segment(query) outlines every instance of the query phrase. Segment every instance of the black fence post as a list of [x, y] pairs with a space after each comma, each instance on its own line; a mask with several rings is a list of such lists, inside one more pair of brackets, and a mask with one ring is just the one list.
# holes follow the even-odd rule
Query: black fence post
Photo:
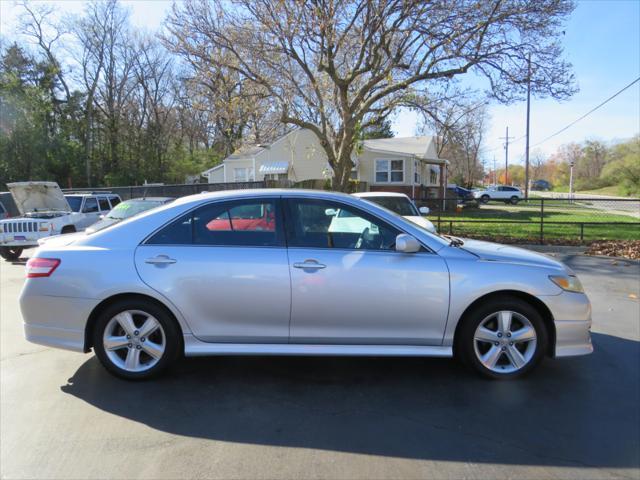
[[583, 243], [584, 241], [584, 223], [581, 223], [580, 226], [580, 242]]
[[544, 198], [541, 198], [540, 222], [540, 245], [544, 244]]

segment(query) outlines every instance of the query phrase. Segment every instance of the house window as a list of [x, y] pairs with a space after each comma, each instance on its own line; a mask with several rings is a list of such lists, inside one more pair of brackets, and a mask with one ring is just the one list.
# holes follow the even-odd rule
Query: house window
[[264, 176], [264, 180], [278, 181], [287, 180], [288, 178], [288, 174], [286, 173], [281, 173], [279, 174], [265, 174]]
[[437, 184], [438, 182], [438, 173], [437, 169], [433, 168], [431, 168], [430, 171], [430, 183], [433, 184]]
[[419, 166], [418, 162], [414, 162], [414, 184], [418, 184], [418, 186], [421, 182], [421, 180]]
[[404, 160], [376, 160], [376, 164], [375, 179], [376, 183], [402, 183], [404, 180]]
[[245, 168], [234, 168], [234, 181], [237, 182], [242, 182], [253, 181], [253, 174], [252, 169], [251, 169], [247, 167]]
[[350, 180], [352, 180], [357, 181], [359, 177], [357, 167], [354, 166], [351, 171], [350, 174]]

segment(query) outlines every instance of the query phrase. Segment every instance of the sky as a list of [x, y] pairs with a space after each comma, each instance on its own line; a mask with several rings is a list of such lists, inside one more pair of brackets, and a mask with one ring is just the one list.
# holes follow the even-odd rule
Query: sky
[[[580, 0], [566, 25], [563, 41], [566, 59], [572, 63], [580, 91], [567, 101], [560, 102], [550, 99], [531, 98], [531, 153], [540, 152], [547, 155], [553, 153], [561, 144], [594, 139], [608, 142], [627, 139], [640, 132], [640, 81], [598, 110], [563, 133], [537, 146], [533, 146], [564, 127], [640, 76], [640, 0]], [[490, 123], [485, 134], [486, 141], [483, 155], [490, 169], [494, 156], [499, 166], [504, 162], [503, 136], [508, 125], [510, 137], [520, 138], [525, 134], [526, 109], [525, 101], [508, 106], [494, 105], [489, 106]], [[122, 0], [131, 11], [131, 20], [134, 26], [152, 31], [161, 28], [164, 17], [171, 7], [173, 0]], [[18, 10], [14, 0], [0, 0], [0, 32], [5, 39], [12, 39]], [[410, 111], [400, 111], [393, 119], [393, 128], [397, 136], [413, 136], [419, 119]], [[81, 14], [85, 2], [80, 0], [49, 0], [60, 14]], [[509, 146], [509, 162], [523, 162], [525, 142], [522, 138]]]

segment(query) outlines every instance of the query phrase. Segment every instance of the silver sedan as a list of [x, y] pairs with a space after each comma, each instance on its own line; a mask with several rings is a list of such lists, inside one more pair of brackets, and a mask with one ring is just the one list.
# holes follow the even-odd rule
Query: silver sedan
[[41, 246], [27, 264], [27, 278], [20, 299], [26, 339], [36, 343], [83, 352], [93, 350], [109, 372], [128, 379], [142, 379], [158, 374], [182, 355], [365, 355], [458, 357], [487, 378], [516, 378], [532, 370], [543, 358], [591, 354], [591, 307], [578, 279], [568, 267], [549, 257], [509, 246], [436, 235], [386, 209], [353, 196], [317, 191], [277, 190], [222, 191], [185, 197], [90, 235], [68, 239], [63, 236]]

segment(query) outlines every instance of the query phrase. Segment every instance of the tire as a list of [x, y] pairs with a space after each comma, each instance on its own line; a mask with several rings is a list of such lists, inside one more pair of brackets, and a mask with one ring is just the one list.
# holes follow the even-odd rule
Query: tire
[[510, 203], [514, 205], [515, 205], [519, 202], [519, 198], [516, 196], [512, 196], [510, 199]]
[[0, 247], [0, 256], [4, 259], [8, 261], [14, 261], [19, 259], [24, 249], [20, 247]]
[[61, 234], [65, 234], [74, 233], [76, 232], [76, 230], [75, 226], [71, 225], [66, 225], [68, 226], [64, 226], [61, 231]]
[[480, 196], [480, 202], [484, 204], [486, 204], [488, 203], [490, 199], [489, 195], [485, 195], [487, 194]]
[[[547, 351], [548, 334], [541, 315], [532, 305], [519, 298], [506, 296], [487, 301], [476, 308], [462, 319], [455, 340], [455, 354], [466, 365], [487, 378], [505, 380], [518, 378], [527, 374], [539, 364]], [[501, 329], [506, 320], [500, 321], [500, 315], [505, 320], [508, 313], [511, 317], [509, 329]], [[520, 340], [515, 339], [517, 333]]]
[[[182, 350], [182, 336], [176, 321], [168, 311], [151, 301], [137, 298], [119, 300], [101, 312], [96, 321], [92, 339], [95, 353], [102, 364], [112, 375], [128, 380], [145, 380], [159, 375], [178, 358]], [[156, 327], [151, 333], [144, 333], [143, 326]], [[111, 348], [107, 349], [106, 337], [110, 337]], [[151, 319], [158, 324], [145, 323]]]

